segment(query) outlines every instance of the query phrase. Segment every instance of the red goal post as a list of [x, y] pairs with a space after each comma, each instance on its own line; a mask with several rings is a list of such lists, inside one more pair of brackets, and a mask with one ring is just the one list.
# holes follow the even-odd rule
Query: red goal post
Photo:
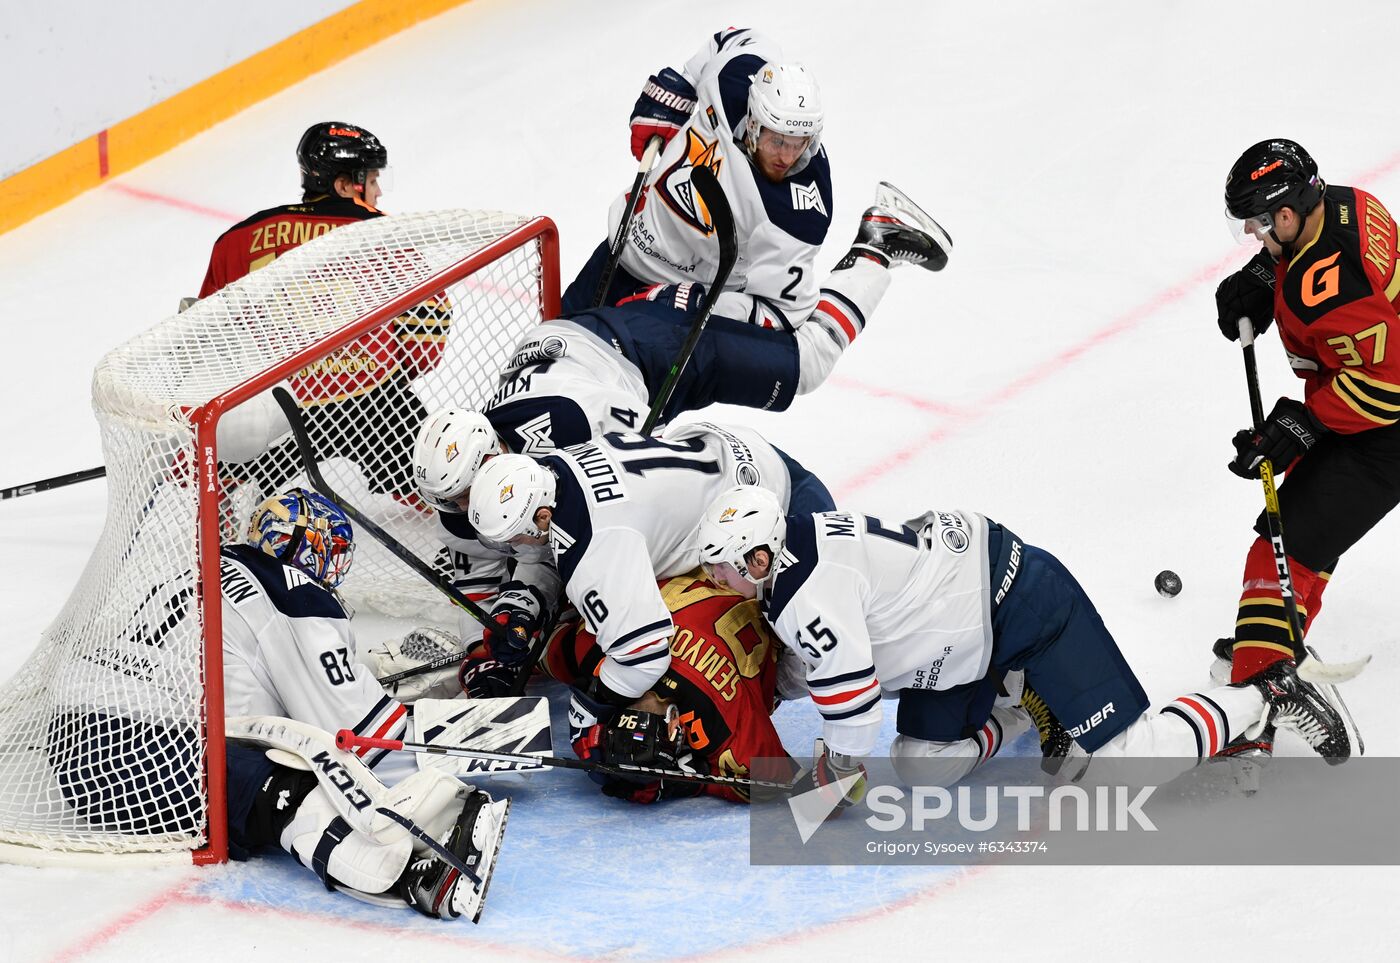
[[[250, 508], [279, 488], [305, 481], [268, 394], [273, 386], [287, 385], [303, 405], [328, 480], [428, 561], [443, 564], [431, 514], [413, 492], [408, 458], [413, 434], [426, 413], [447, 403], [480, 407], [495, 390], [498, 374], [529, 326], [559, 314], [558, 230], [550, 220], [471, 210], [380, 218], [335, 229], [110, 352], [95, 372], [93, 394], [108, 467], [108, 516], [101, 539], [70, 600], [0, 695], [0, 862], [77, 863], [114, 856], [207, 863], [227, 860], [220, 545], [241, 535]], [[357, 538], [356, 561], [344, 587], [348, 596], [402, 615], [432, 596], [405, 565]]]

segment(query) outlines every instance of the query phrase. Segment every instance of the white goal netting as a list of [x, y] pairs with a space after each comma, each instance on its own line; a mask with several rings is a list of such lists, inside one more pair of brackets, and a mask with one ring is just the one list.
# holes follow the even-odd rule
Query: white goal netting
[[[210, 820], [221, 826], [223, 815], [209, 807], [210, 783], [223, 773], [205, 773], [205, 645], [197, 532], [200, 518], [217, 513], [220, 540], [240, 539], [250, 511], [268, 495], [305, 481], [299, 456], [268, 390], [281, 383], [298, 399], [328, 482], [428, 562], [447, 568], [432, 516], [416, 496], [410, 476], [414, 432], [427, 414], [446, 403], [479, 407], [490, 397], [503, 364], [526, 330], [558, 305], [557, 249], [551, 222], [495, 212], [450, 211], [379, 218], [335, 229], [150, 329], [105, 356], [93, 376], [93, 401], [107, 465], [108, 512], [98, 545], [65, 607], [44, 633], [32, 656], [0, 691], [0, 857], [25, 858], [24, 853], [182, 853], [206, 846]], [[372, 604], [395, 615], [419, 610], [436, 597], [417, 575], [367, 537], [359, 537], [353, 569], [341, 588], [353, 604]], [[251, 396], [218, 419], [216, 466], [200, 466], [195, 427], [229, 394]]]

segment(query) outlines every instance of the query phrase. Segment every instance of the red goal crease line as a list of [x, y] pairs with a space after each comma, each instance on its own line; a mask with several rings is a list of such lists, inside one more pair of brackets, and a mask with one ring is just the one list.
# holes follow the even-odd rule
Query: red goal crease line
[[0, 235], [7, 232], [101, 184], [171, 150], [192, 137], [283, 90], [401, 31], [465, 3], [470, 0], [362, 0], [120, 122], [1, 180], [5, 204], [0, 206]]

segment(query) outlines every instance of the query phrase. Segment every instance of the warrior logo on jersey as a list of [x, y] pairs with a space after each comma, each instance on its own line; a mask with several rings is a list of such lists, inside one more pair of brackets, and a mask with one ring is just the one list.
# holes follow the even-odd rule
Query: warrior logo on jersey
[[687, 168], [705, 166], [718, 178], [724, 159], [718, 153], [719, 139], [708, 141], [696, 131], [694, 127], [686, 128], [687, 152], [658, 179], [662, 199], [680, 220], [707, 237], [713, 233], [712, 219], [704, 202], [694, 190]]

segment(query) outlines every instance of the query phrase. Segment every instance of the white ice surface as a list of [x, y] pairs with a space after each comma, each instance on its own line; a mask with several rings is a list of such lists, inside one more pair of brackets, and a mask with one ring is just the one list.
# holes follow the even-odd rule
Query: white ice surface
[[[297, 195], [293, 145], [309, 123], [329, 118], [363, 123], [389, 144], [397, 182], [385, 208], [488, 207], [553, 216], [561, 228], [566, 277], [601, 238], [606, 205], [632, 178], [626, 116], [646, 74], [687, 57], [709, 31], [737, 22], [771, 32], [822, 81], [835, 182], [836, 224], [819, 268], [839, 257], [879, 179], [898, 184], [943, 223], [958, 245], [942, 275], [906, 268], [831, 383], [784, 414], [715, 413], [755, 424], [827, 480], [843, 505], [902, 518], [930, 506], [973, 507], [1059, 555], [1084, 583], [1156, 703], [1203, 685], [1211, 640], [1229, 632], [1259, 490], [1225, 472], [1229, 436], [1248, 419], [1239, 355], [1214, 329], [1215, 280], [1249, 255], [1232, 244], [1221, 217], [1223, 174], [1248, 143], [1284, 135], [1308, 145], [1329, 181], [1365, 186], [1400, 206], [1400, 128], [1395, 125], [1392, 50], [1400, 13], [1391, 2], [1159, 3], [737, 3], [475, 0], [292, 88], [137, 170], [0, 239], [0, 288], [9, 376], [0, 380], [0, 483], [11, 485], [100, 463], [87, 383], [99, 356], [197, 291], [212, 240], [235, 219]], [[206, 870], [91, 872], [0, 867], [0, 959], [245, 959], [258, 952], [308, 960], [710, 956], [1083, 959], [1090, 958], [1393, 958], [1400, 873], [1393, 868], [897, 868], [784, 871], [748, 867], [744, 813], [714, 802], [633, 811], [558, 778], [521, 790], [483, 924], [440, 924], [331, 897], [285, 858]], [[0, 505], [0, 607], [5, 663], [22, 661], [67, 596], [102, 524], [105, 486], [98, 482]], [[1385, 703], [1397, 686], [1389, 520], [1345, 557], [1312, 639], [1337, 659], [1375, 652], [1374, 665], [1346, 690], [1374, 755], [1398, 754]], [[1296, 390], [1272, 333], [1260, 347], [1265, 398]], [[795, 708], [779, 718], [794, 752], [816, 733], [811, 714]], [[1163, 567], [1183, 576], [1183, 595], [1166, 602], [1151, 587]], [[1297, 825], [1265, 827], [1280, 844], [1324, 814], [1299, 812]]]

